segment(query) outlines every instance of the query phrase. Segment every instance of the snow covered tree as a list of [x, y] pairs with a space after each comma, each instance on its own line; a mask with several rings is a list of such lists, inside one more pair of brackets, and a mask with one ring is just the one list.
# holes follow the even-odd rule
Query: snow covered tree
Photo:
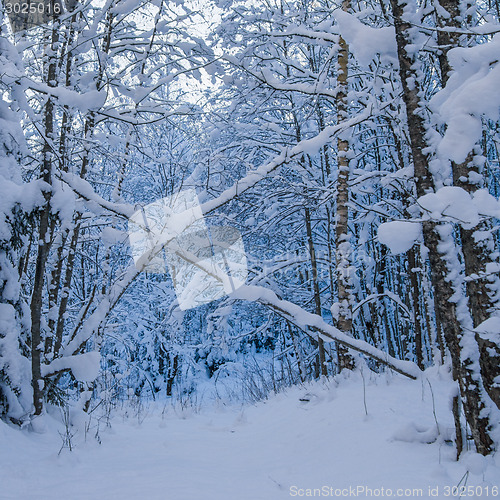
[[[129, 206], [114, 208], [114, 203], [124, 200], [123, 185], [132, 156], [138, 151], [143, 161], [151, 151], [150, 145], [141, 143], [140, 131], [176, 115], [191, 115], [196, 107], [180, 100], [175, 80], [189, 73], [195, 74], [207, 60], [201, 56], [206, 48], [201, 40], [197, 41], [187, 33], [189, 8], [169, 7], [166, 2], [138, 3], [110, 0], [102, 8], [89, 3], [72, 5], [68, 16], [21, 35], [31, 49], [24, 54], [27, 69], [23, 79], [22, 109], [25, 114], [25, 129], [31, 154], [24, 163], [25, 182], [36, 178], [43, 189], [27, 239], [30, 248], [24, 266], [24, 293], [30, 296], [31, 328], [29, 341], [32, 370], [34, 415], [43, 413], [44, 400], [63, 404], [69, 393], [76, 398], [81, 391], [81, 406], [87, 408], [94, 379], [99, 368], [99, 352], [110, 314], [139, 271], [125, 264], [131, 261], [123, 244], [126, 240], [125, 221], [133, 211]], [[168, 23], [176, 23], [176, 30], [172, 32]], [[67, 388], [65, 392], [59, 389], [62, 381]], [[142, 15], [144, 22], [136, 22]]]
[[21, 290], [21, 279], [27, 251], [26, 231], [29, 224], [29, 218], [40, 194], [39, 187], [33, 184], [23, 185], [21, 174], [21, 165], [23, 157], [26, 153], [26, 146], [19, 118], [16, 92], [23, 74], [23, 67], [16, 50], [1, 31], [0, 34], [0, 64], [2, 68], [2, 75], [0, 79], [0, 89], [3, 99], [0, 103], [0, 197], [2, 201], [0, 215], [0, 415], [22, 424], [30, 410], [31, 389], [29, 371], [29, 362], [26, 356], [29, 339], [27, 332], [29, 317], [26, 303]]
[[[491, 429], [491, 413], [479, 372], [479, 351], [472, 330], [472, 323], [467, 309], [466, 300], [461, 291], [462, 283], [457, 255], [457, 250], [450, 223], [428, 220], [422, 223], [424, 241], [429, 253], [431, 276], [439, 325], [442, 329], [451, 358], [454, 378], [458, 383], [465, 413], [478, 452], [485, 455], [493, 450], [493, 441], [490, 435]], [[436, 191], [436, 182], [431, 169], [433, 164], [432, 148], [429, 143], [429, 134], [424, 113], [425, 106], [422, 89], [422, 70], [418, 68], [420, 63], [409, 51], [408, 47], [414, 38], [415, 29], [409, 19], [416, 18], [417, 5], [390, 0], [394, 17], [403, 96], [406, 108], [417, 195], [422, 198]], [[460, 451], [460, 429], [457, 429], [457, 444]]]
[[[350, 154], [349, 141], [347, 135], [347, 131], [337, 137], [337, 161], [338, 167], [335, 238], [338, 298], [336, 316], [336, 324], [341, 331], [352, 335], [352, 309], [354, 300], [352, 291], [353, 269], [351, 262], [352, 257], [351, 236], [348, 226], [349, 214], [349, 186]], [[336, 101], [338, 122], [340, 123], [348, 118], [348, 104], [347, 97], [348, 93], [349, 55], [349, 46], [340, 34], [339, 41], [337, 91]], [[338, 346], [339, 352], [338, 356], [339, 370], [346, 368], [353, 369], [353, 362], [344, 347]], [[343, 12], [347, 12], [352, 4], [349, 0], [345, 0], [342, 5]]]
[[[494, 5], [454, 0], [422, 3], [416, 0], [363, 1], [277, 0], [259, 2], [223, 0], [209, 22], [187, 2], [108, 0], [102, 4], [73, 2], [69, 13], [50, 24], [16, 36], [25, 62], [24, 74], [10, 45], [3, 44], [2, 90], [7, 100], [0, 110], [6, 133], [1, 134], [2, 175], [10, 187], [2, 205], [0, 289], [5, 314], [0, 323], [0, 387], [3, 412], [21, 422], [30, 411], [25, 395], [33, 396], [33, 415], [44, 414], [46, 404], [68, 404], [92, 412], [94, 397], [141, 398], [192, 394], [197, 380], [216, 382], [240, 373], [251, 400], [286, 385], [355, 367], [351, 350], [362, 354], [370, 368], [377, 371], [386, 366], [413, 378], [433, 363], [450, 365], [457, 389], [453, 399], [458, 453], [464, 446], [461, 404], [477, 450], [486, 455], [495, 449], [491, 429], [499, 405], [498, 276], [499, 262], [497, 222], [500, 187], [496, 177], [498, 129], [498, 39]], [[209, 232], [222, 221], [242, 233], [249, 272], [248, 282], [226, 297], [192, 311], [181, 311], [172, 286], [175, 278], [164, 273], [140, 272], [133, 264], [127, 238], [127, 220], [143, 206], [187, 189], [196, 190]], [[29, 203], [16, 196], [18, 185], [30, 192]], [[199, 21], [207, 33], [204, 41], [195, 30]]]

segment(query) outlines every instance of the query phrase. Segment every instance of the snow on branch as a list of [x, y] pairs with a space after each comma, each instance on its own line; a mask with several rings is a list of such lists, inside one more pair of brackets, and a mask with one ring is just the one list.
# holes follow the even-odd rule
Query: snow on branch
[[47, 365], [42, 365], [42, 376], [45, 377], [67, 370], [71, 370], [75, 378], [80, 381], [91, 382], [97, 378], [100, 367], [100, 354], [94, 351], [76, 355], [57, 358]]
[[117, 215], [127, 218], [131, 217], [136, 210], [132, 205], [121, 203], [109, 202], [97, 194], [89, 182], [73, 174], [62, 172], [57, 175], [57, 177], [69, 186], [79, 197], [88, 202], [93, 203], [99, 207]]
[[396, 40], [395, 32], [393, 26], [387, 27], [375, 28], [362, 23], [356, 16], [340, 10], [334, 12], [340, 33], [349, 45], [349, 48], [361, 64], [367, 65], [379, 55], [383, 62], [391, 63], [397, 68], [398, 62]]
[[234, 298], [249, 301], [257, 302], [268, 307], [282, 317], [286, 319], [309, 335], [316, 337], [316, 332], [327, 342], [336, 341], [340, 344], [352, 349], [380, 362], [397, 372], [412, 379], [416, 379], [423, 373], [413, 362], [397, 359], [364, 341], [352, 338], [326, 322], [318, 315], [306, 311], [299, 306], [288, 301], [278, 298], [274, 292], [263, 287], [251, 286], [242, 286], [231, 296]]
[[[312, 138], [300, 141], [295, 146], [286, 148], [277, 156], [270, 161], [236, 182], [233, 186], [225, 190], [220, 196], [202, 204], [201, 208], [204, 214], [209, 213], [226, 204], [239, 195], [253, 187], [276, 169], [298, 158], [305, 153], [313, 154], [329, 143], [338, 133], [368, 120], [372, 115], [372, 107], [366, 107], [362, 112], [350, 119], [336, 125], [329, 126]], [[57, 176], [70, 187], [78, 196], [87, 201], [94, 203], [107, 211], [129, 219], [137, 209], [130, 204], [109, 202], [96, 193], [90, 183], [73, 174], [67, 173], [61, 173]]]
[[202, 204], [202, 210], [204, 214], [214, 211], [254, 186], [263, 179], [279, 167], [288, 163], [306, 153], [311, 154], [318, 151], [324, 146], [330, 143], [331, 141], [338, 133], [365, 121], [371, 117], [371, 108], [367, 107], [360, 113], [356, 116], [339, 124], [327, 127], [313, 138], [300, 141], [293, 147], [284, 149], [282, 153], [269, 162], [261, 166], [243, 178], [237, 181], [234, 185], [227, 189], [218, 197]]
[[87, 320], [83, 322], [80, 331], [75, 330], [71, 336], [70, 340], [63, 350], [63, 356], [70, 356], [75, 353], [90, 339], [103, 323], [105, 323], [110, 313], [132, 282], [133, 282], [140, 273], [132, 264], [122, 276], [111, 288], [107, 295], [101, 301]]
[[445, 160], [450, 159], [457, 163], [463, 162], [476, 143], [481, 139], [482, 129], [482, 117], [495, 121], [500, 118], [500, 66], [499, 62], [500, 46], [500, 34], [496, 34], [491, 41], [472, 47], [456, 47], [449, 51], [448, 56], [454, 71], [447, 83], [446, 87], [434, 95], [429, 104], [432, 111], [436, 113], [447, 126], [446, 132], [437, 147], [438, 156]]

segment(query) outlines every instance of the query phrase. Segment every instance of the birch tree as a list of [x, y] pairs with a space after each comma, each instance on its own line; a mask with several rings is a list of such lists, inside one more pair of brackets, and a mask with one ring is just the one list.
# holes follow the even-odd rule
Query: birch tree
[[[455, 272], [456, 245], [449, 225], [432, 221], [424, 221], [423, 226], [424, 242], [429, 252], [431, 275], [435, 297], [436, 311], [451, 357], [454, 378], [458, 383], [466, 417], [478, 452], [485, 455], [493, 450], [493, 441], [490, 435], [490, 417], [484, 397], [484, 390], [478, 376], [477, 355], [475, 343], [470, 333], [471, 323], [464, 310], [465, 306], [464, 298], [457, 300], [461, 284], [455, 282], [451, 273]], [[430, 167], [431, 158], [426, 137], [426, 128], [424, 116], [424, 104], [421, 100], [420, 76], [416, 69], [418, 64], [408, 50], [408, 46], [411, 42], [411, 25], [406, 18], [409, 4], [391, 0], [391, 4], [394, 17], [401, 80], [403, 88], [403, 98], [406, 108], [417, 195], [421, 197], [436, 189]], [[458, 436], [457, 443], [461, 443]]]

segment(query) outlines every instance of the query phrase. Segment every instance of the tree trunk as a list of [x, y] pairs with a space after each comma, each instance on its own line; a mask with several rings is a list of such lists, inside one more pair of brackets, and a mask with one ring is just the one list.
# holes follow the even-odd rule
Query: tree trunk
[[[336, 321], [337, 328], [343, 332], [352, 335], [352, 276], [351, 257], [352, 251], [348, 226], [349, 178], [349, 162], [348, 157], [349, 143], [345, 135], [341, 134], [337, 140], [338, 155], [337, 159], [338, 167], [337, 194], [335, 240], [337, 276], [338, 314]], [[337, 108], [337, 123], [347, 120], [348, 65], [349, 48], [346, 41], [340, 36], [339, 42], [337, 88], [338, 92], [336, 100]], [[354, 366], [354, 361], [344, 346], [337, 345], [338, 359], [338, 368], [339, 372], [346, 368], [351, 370]], [[350, 0], [343, 0], [342, 8], [346, 13], [350, 8]]]
[[[500, 289], [498, 275], [486, 273], [487, 265], [492, 262], [499, 263], [498, 256], [491, 255], [496, 251], [497, 244], [492, 233], [492, 224], [486, 221], [471, 229], [460, 228], [460, 236], [464, 259], [466, 275], [469, 279], [466, 284], [466, 290], [469, 301], [469, 307], [473, 321], [473, 326], [476, 327], [486, 320], [497, 305], [497, 301], [494, 297], [494, 289]], [[500, 386], [494, 382], [495, 378], [500, 377], [500, 344], [484, 338], [480, 334], [476, 334], [476, 340], [479, 346], [481, 375], [485, 389], [500, 410]], [[462, 188], [471, 194], [482, 187], [481, 176], [484, 159], [473, 151], [467, 157], [464, 162], [458, 164], [452, 161], [453, 181], [454, 185]], [[451, 69], [447, 55], [450, 49], [459, 45], [460, 39], [459, 35], [444, 30], [438, 32], [438, 42], [440, 49], [439, 61], [440, 65], [442, 85], [444, 88], [449, 78]], [[461, 28], [460, 17], [460, 6], [458, 0], [441, 0], [441, 6], [449, 13], [449, 18], [445, 19], [438, 17], [438, 23], [440, 27], [445, 28], [447, 23], [457, 29]], [[482, 236], [476, 240], [475, 236]]]
[[[309, 208], [305, 208], [305, 213], [306, 231], [311, 262], [312, 274], [313, 290], [315, 305], [315, 312], [318, 316], [322, 316], [321, 309], [321, 300], [318, 279], [317, 263], [316, 258], [312, 231], [310, 211]], [[318, 349], [320, 372], [324, 376], [328, 375], [326, 363], [324, 340], [318, 337]]]
[[[454, 295], [456, 291], [451, 278], [446, 259], [447, 255], [442, 251], [443, 247], [454, 248], [455, 244], [452, 236], [446, 225], [427, 220], [423, 224], [424, 245], [428, 248], [432, 283], [435, 297], [436, 313], [443, 328], [446, 343], [451, 356], [453, 376], [458, 382], [465, 415], [468, 423], [478, 452], [486, 456], [493, 451], [493, 442], [489, 434], [490, 430], [489, 417], [483, 397], [482, 387], [474, 369], [475, 365], [468, 353], [467, 359], [461, 360], [461, 340], [467, 337], [467, 332], [459, 322], [457, 312], [457, 304]], [[429, 159], [424, 152], [428, 146], [426, 142], [424, 121], [421, 111], [419, 79], [414, 66], [416, 60], [405, 50], [409, 43], [409, 34], [411, 26], [403, 17], [404, 5], [397, 0], [391, 0], [397, 43], [400, 76], [403, 88], [403, 98], [406, 108], [417, 195], [419, 197], [434, 190], [433, 179], [429, 169]]]
[[[33, 288], [31, 300], [31, 356], [34, 414], [39, 416], [43, 410], [44, 382], [41, 373], [42, 352], [44, 348], [41, 327], [41, 320], [43, 300], [43, 290], [45, 279], [45, 270], [51, 244], [49, 230], [51, 205], [50, 207], [51, 191], [44, 191], [45, 202], [39, 213], [39, 225], [38, 248]], [[53, 140], [54, 120], [54, 106], [52, 98], [48, 97], [45, 105], [44, 116], [44, 132], [46, 137], [42, 152], [43, 156], [41, 168], [41, 177], [48, 186], [52, 186], [52, 171], [53, 153], [49, 141]], [[46, 55], [48, 64], [47, 77], [47, 84], [52, 87], [56, 87], [56, 45], [58, 41], [58, 34], [55, 26], [51, 33], [50, 55]]]
[[417, 364], [420, 369], [424, 370], [423, 342], [422, 335], [422, 314], [420, 304], [420, 294], [419, 279], [417, 269], [416, 257], [414, 247], [408, 251], [408, 272], [410, 276], [411, 296], [412, 305], [414, 320], [415, 344], [416, 358]]

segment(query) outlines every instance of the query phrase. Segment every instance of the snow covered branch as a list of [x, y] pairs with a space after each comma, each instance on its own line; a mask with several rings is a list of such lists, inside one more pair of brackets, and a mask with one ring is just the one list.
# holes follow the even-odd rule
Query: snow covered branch
[[235, 291], [232, 297], [244, 300], [257, 302], [270, 308], [275, 312], [311, 336], [318, 336], [312, 331], [319, 332], [324, 341], [328, 342], [335, 341], [342, 345], [352, 349], [380, 362], [397, 372], [412, 379], [416, 379], [420, 376], [421, 372], [417, 365], [409, 361], [399, 360], [364, 341], [350, 337], [333, 326], [328, 324], [318, 315], [306, 311], [299, 306], [288, 301], [278, 298], [274, 292], [263, 287], [251, 286], [242, 286]]

